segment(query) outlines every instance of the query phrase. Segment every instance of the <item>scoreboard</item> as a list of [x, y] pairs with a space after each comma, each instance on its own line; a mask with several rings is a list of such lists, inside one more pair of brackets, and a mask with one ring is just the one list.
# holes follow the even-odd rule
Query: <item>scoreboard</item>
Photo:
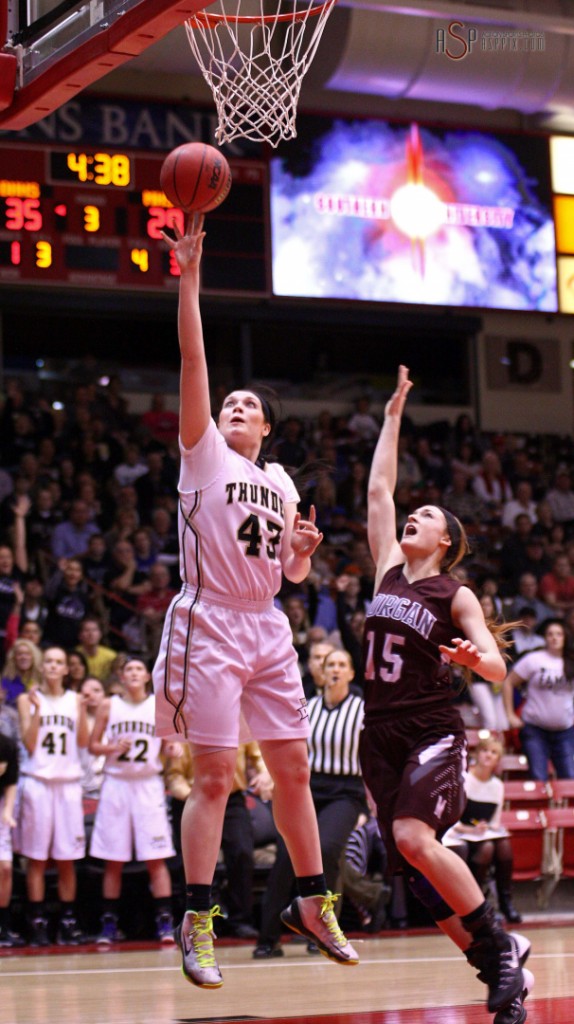
[[[171, 205], [158, 185], [163, 153], [0, 143], [0, 148], [0, 286], [41, 285], [88, 289], [118, 289], [159, 293], [177, 292], [179, 271], [174, 257], [160, 234], [176, 225], [184, 232], [185, 214]], [[264, 163], [246, 160], [229, 160], [234, 183], [225, 204], [206, 216], [206, 237], [202, 267], [203, 291], [268, 295], [267, 167]]]

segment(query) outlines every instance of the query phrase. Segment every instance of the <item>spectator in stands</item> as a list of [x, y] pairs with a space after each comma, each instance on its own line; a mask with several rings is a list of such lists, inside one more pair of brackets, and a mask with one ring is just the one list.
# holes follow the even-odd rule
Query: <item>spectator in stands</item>
[[515, 497], [504, 503], [501, 518], [502, 526], [510, 530], [517, 529], [517, 517], [522, 514], [526, 515], [533, 526], [537, 519], [537, 514], [536, 505], [532, 497], [532, 485], [527, 481], [519, 481], [516, 486]]
[[[526, 654], [514, 664], [503, 684], [504, 701], [510, 727], [519, 729], [522, 749], [527, 756], [531, 778], [538, 780], [548, 780], [548, 765], [551, 760], [558, 778], [574, 778], [574, 660], [570, 651], [566, 647], [566, 636], [564, 624], [557, 620], [548, 620], [543, 629], [545, 647]], [[514, 712], [513, 693], [515, 687], [524, 688], [524, 702], [518, 715]]]
[[90, 610], [90, 600], [87, 585], [83, 576], [83, 567], [80, 558], [69, 558], [63, 560], [63, 568], [55, 573], [49, 581], [45, 589], [48, 606], [48, 612], [44, 632], [44, 640], [51, 645], [61, 646], [66, 650], [71, 649], [77, 645], [78, 641], [80, 625]]
[[[258, 934], [254, 925], [253, 902], [253, 879], [255, 839], [253, 823], [246, 801], [247, 790], [265, 800], [269, 800], [272, 792], [272, 781], [265, 766], [257, 743], [251, 741], [238, 747], [236, 769], [225, 811], [222, 836], [222, 850], [226, 873], [226, 883], [223, 895], [227, 917], [226, 929], [236, 938], [251, 939], [256, 938]], [[176, 835], [184, 804], [191, 792], [193, 777], [193, 764], [189, 746], [184, 743], [181, 756], [167, 759], [165, 775], [167, 791], [175, 800], [173, 828]]]
[[551, 538], [553, 530], [556, 524], [550, 504], [546, 500], [538, 501], [536, 509], [537, 518], [532, 531], [534, 535], [542, 537], [544, 541], [549, 542]]
[[443, 498], [444, 507], [466, 525], [478, 527], [485, 517], [486, 507], [484, 503], [473, 491], [470, 486], [468, 473], [461, 469], [452, 469], [450, 486], [445, 487]]
[[103, 632], [101, 621], [96, 616], [87, 616], [81, 621], [78, 637], [79, 642], [75, 650], [85, 658], [89, 675], [97, 677], [104, 683], [106, 682], [117, 654], [115, 650], [102, 644]]
[[[504, 706], [501, 686], [488, 682], [480, 677], [473, 677], [471, 689], [472, 700], [481, 713], [481, 726], [491, 731], [503, 731], [508, 729], [508, 721]], [[500, 621], [499, 615], [493, 597], [489, 594], [483, 594], [478, 598], [487, 624], [494, 624]]]
[[27, 578], [24, 583], [23, 590], [23, 598], [19, 613], [19, 632], [25, 623], [30, 621], [35, 622], [39, 625], [40, 629], [44, 629], [48, 613], [48, 607], [44, 595], [44, 586], [39, 578], [33, 576]]
[[353, 444], [362, 455], [368, 455], [373, 449], [380, 431], [380, 425], [371, 411], [371, 396], [362, 394], [355, 402], [355, 411], [350, 417], [347, 424]]
[[15, 740], [6, 736], [0, 729], [0, 948], [15, 948], [24, 946], [25, 942], [20, 936], [12, 931], [10, 917], [10, 904], [12, 893], [13, 858], [12, 853], [12, 832], [16, 826], [15, 807], [18, 777], [18, 747]]
[[323, 667], [325, 659], [336, 648], [333, 644], [325, 640], [310, 642], [306, 666], [306, 670], [303, 676], [303, 684], [305, 696], [308, 701], [313, 697], [322, 694], [324, 685]]
[[[310, 699], [308, 706], [311, 733], [308, 742], [311, 773], [311, 790], [317, 814], [323, 859], [328, 889], [336, 893], [340, 859], [349, 836], [360, 814], [367, 812], [366, 798], [358, 758], [358, 744], [362, 726], [364, 705], [362, 698], [350, 693], [349, 688], [354, 675], [350, 657], [346, 651], [334, 650], [325, 658], [323, 669], [325, 683], [322, 694]], [[260, 934], [253, 956], [257, 958], [269, 958], [283, 955], [279, 943], [281, 928], [280, 911], [289, 901], [295, 878], [284, 841], [279, 838], [276, 859], [271, 871], [263, 900]]]
[[136, 612], [138, 598], [149, 591], [150, 585], [147, 575], [138, 570], [133, 545], [127, 540], [119, 540], [112, 549], [112, 565], [104, 581], [106, 589], [112, 593], [106, 600], [109, 608], [110, 640], [115, 647], [126, 647], [130, 650], [140, 650], [143, 640]]
[[533, 607], [525, 605], [518, 611], [518, 624], [515, 628], [511, 630], [510, 635], [512, 642], [512, 660], [515, 661], [524, 654], [544, 646], [544, 640], [536, 630], [537, 622], [536, 613]]
[[552, 613], [550, 607], [538, 598], [538, 580], [535, 574], [529, 571], [521, 574], [518, 580], [517, 593], [511, 597], [511, 602], [507, 614], [508, 620], [516, 620], [520, 618], [520, 612], [523, 606], [527, 605], [535, 611], [537, 626], [541, 625], [545, 620], [551, 617]]
[[540, 597], [551, 608], [554, 615], [563, 616], [574, 606], [574, 576], [568, 556], [564, 552], [555, 558], [550, 572], [544, 574], [540, 580], [538, 589]]
[[350, 461], [350, 473], [337, 489], [336, 500], [330, 502], [344, 508], [346, 517], [364, 519], [366, 515], [368, 470], [366, 464], [361, 460], [354, 458]]
[[141, 416], [141, 423], [144, 429], [152, 439], [166, 446], [177, 441], [179, 428], [179, 418], [177, 413], [167, 409], [164, 394], [157, 393], [152, 396], [150, 409]]
[[479, 472], [481, 468], [480, 453], [480, 448], [471, 442], [463, 440], [455, 446], [455, 450], [451, 460], [451, 474], [458, 472], [462, 472], [469, 485]]
[[176, 494], [177, 490], [177, 475], [172, 460], [168, 459], [165, 452], [161, 448], [153, 447], [148, 450], [146, 454], [147, 471], [138, 478], [135, 484], [139, 513], [143, 523], [150, 524], [151, 516], [154, 508], [161, 504], [173, 513], [177, 508]]
[[88, 675], [88, 664], [84, 654], [77, 650], [68, 652], [68, 668], [67, 687], [75, 692], [81, 692], [83, 683]]
[[308, 449], [304, 439], [304, 432], [302, 420], [294, 416], [289, 416], [280, 430], [278, 439], [273, 446], [272, 453], [283, 466], [299, 468], [305, 463], [308, 457]]
[[15, 708], [18, 696], [32, 688], [37, 688], [41, 681], [42, 654], [38, 647], [30, 641], [20, 637], [13, 644], [8, 654], [3, 668], [0, 686], [4, 694], [4, 699], [6, 704]]
[[[122, 541], [127, 541], [131, 543], [132, 536], [140, 524], [140, 518], [137, 509], [128, 507], [118, 507], [115, 514], [113, 524], [110, 530], [105, 533], [104, 537], [107, 549], [112, 551], [117, 544]], [[125, 489], [132, 491], [132, 488]]]
[[72, 503], [70, 510], [69, 518], [58, 524], [53, 530], [51, 543], [52, 553], [61, 569], [64, 559], [85, 556], [87, 551], [89, 539], [92, 535], [99, 532], [98, 526], [90, 520], [90, 510], [87, 504], [77, 498]]
[[[443, 491], [450, 481], [450, 471], [442, 456], [432, 449], [428, 437], [424, 434], [418, 436], [415, 442], [415, 456], [423, 478], [427, 486], [431, 483], [439, 489], [440, 493], [437, 497], [441, 498]], [[425, 500], [430, 501], [434, 500], [428, 494]]]
[[111, 558], [106, 545], [105, 539], [101, 533], [95, 533], [90, 537], [86, 554], [83, 559], [83, 569], [86, 580], [90, 581], [98, 587], [103, 585], [105, 578], [111, 567]]
[[171, 586], [169, 567], [157, 561], [150, 569], [148, 574], [150, 589], [138, 597], [137, 604], [137, 612], [143, 619], [145, 634], [145, 648], [148, 658], [155, 658], [158, 652], [163, 626], [168, 608], [177, 591]]
[[535, 576], [538, 586], [543, 576], [551, 570], [552, 566], [552, 562], [546, 552], [544, 542], [541, 537], [531, 533], [527, 539], [525, 546], [526, 556], [521, 566], [512, 576], [508, 582], [507, 586], [511, 590], [517, 587], [519, 578], [525, 573], [530, 573]]
[[515, 924], [522, 922], [522, 917], [513, 905], [511, 892], [512, 882], [513, 858], [510, 835], [500, 823], [504, 797], [504, 785], [497, 775], [503, 752], [503, 743], [492, 737], [479, 739], [475, 752], [476, 760], [467, 773], [465, 780], [467, 803], [460, 820], [443, 837], [443, 845], [452, 845], [456, 852], [465, 859], [478, 883], [484, 891], [493, 870], [500, 911], [508, 923]]
[[556, 472], [554, 484], [546, 493], [545, 499], [549, 506], [553, 517], [556, 522], [563, 523], [567, 531], [567, 535], [571, 534], [574, 528], [574, 491], [572, 487], [572, 476], [567, 466], [559, 466]]
[[149, 573], [156, 561], [157, 557], [157, 553], [153, 546], [152, 535], [150, 527], [140, 526], [133, 534], [131, 538], [133, 545], [138, 570], [142, 572]]
[[36, 570], [44, 580], [48, 577], [52, 567], [51, 563], [52, 539], [54, 530], [63, 518], [61, 509], [57, 508], [52, 490], [48, 486], [43, 486], [37, 491], [27, 518], [27, 540], [30, 559]]
[[34, 643], [37, 647], [42, 648], [43, 631], [37, 622], [27, 621], [20, 628], [19, 633], [19, 637], [26, 639]]
[[527, 513], [521, 512], [516, 516], [512, 532], [506, 536], [500, 549], [500, 576], [504, 582], [514, 581], [519, 575], [527, 569], [530, 559], [529, 545], [532, 537], [532, 521]]
[[126, 444], [124, 452], [124, 460], [114, 468], [113, 477], [120, 487], [123, 487], [135, 484], [139, 477], [147, 472], [147, 466], [141, 454], [140, 446], [136, 443], [131, 441]]
[[27, 755], [21, 766], [22, 781], [17, 849], [27, 860], [26, 875], [31, 946], [48, 946], [49, 941], [45, 902], [45, 875], [48, 859], [54, 859], [58, 873], [58, 890], [60, 909], [57, 943], [61, 945], [78, 945], [83, 939], [75, 917], [75, 902], [77, 885], [74, 861], [84, 858], [85, 848], [79, 749], [87, 744], [88, 734], [84, 703], [80, 695], [66, 690], [65, 681], [68, 669], [65, 651], [58, 647], [50, 647], [43, 654], [41, 689], [29, 691], [18, 698], [18, 709], [22, 738]]
[[481, 469], [474, 478], [472, 484], [474, 492], [486, 506], [488, 514], [490, 520], [499, 523], [501, 519], [503, 505], [513, 499], [512, 491], [508, 482], [503, 474], [499, 457], [495, 451], [491, 449], [484, 453], [481, 462]]
[[105, 699], [98, 708], [89, 743], [89, 752], [96, 757], [105, 756], [104, 776], [90, 846], [90, 855], [105, 861], [101, 929], [97, 942], [105, 945], [119, 941], [118, 923], [123, 867], [131, 861], [133, 847], [137, 859], [146, 862], [154, 904], [156, 938], [163, 943], [173, 943], [172, 895], [171, 878], [165, 859], [175, 855], [167, 812], [161, 755], [170, 745], [155, 736], [155, 697], [149, 690], [150, 674], [144, 661], [136, 657], [129, 657], [122, 672], [123, 693]]
[[283, 609], [288, 619], [292, 634], [292, 642], [300, 660], [304, 660], [310, 625], [307, 609], [303, 597], [296, 595], [291, 595], [284, 600], [283, 605]]

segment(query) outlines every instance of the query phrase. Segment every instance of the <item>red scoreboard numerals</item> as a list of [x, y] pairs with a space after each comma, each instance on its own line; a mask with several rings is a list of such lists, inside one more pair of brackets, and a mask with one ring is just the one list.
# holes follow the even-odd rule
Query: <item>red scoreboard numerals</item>
[[13, 241], [10, 246], [10, 259], [12, 265], [17, 266], [21, 263], [21, 245], [19, 241]]
[[42, 230], [42, 215], [40, 211], [40, 199], [23, 198], [11, 196], [6, 198], [5, 202], [6, 206], [6, 230], [19, 231], [23, 230], [33, 232]]
[[181, 272], [176, 258], [173, 250], [170, 250], [169, 257], [169, 271], [170, 275], [175, 276], [180, 276]]
[[147, 225], [147, 232], [150, 238], [155, 239], [160, 239], [162, 230], [169, 229], [177, 226], [182, 235], [185, 233], [185, 227], [184, 214], [182, 210], [172, 207], [166, 208], [153, 206], [149, 208], [149, 217]]

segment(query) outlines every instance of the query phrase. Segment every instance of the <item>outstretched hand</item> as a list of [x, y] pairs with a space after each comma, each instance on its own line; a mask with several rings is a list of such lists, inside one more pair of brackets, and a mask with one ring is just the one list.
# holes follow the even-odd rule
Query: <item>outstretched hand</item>
[[310, 557], [317, 548], [323, 539], [323, 535], [316, 526], [316, 513], [315, 506], [311, 505], [309, 513], [309, 520], [302, 519], [300, 513], [297, 512], [295, 516], [291, 538], [291, 546], [294, 553], [300, 557]]
[[401, 417], [408, 394], [414, 384], [409, 378], [409, 371], [406, 366], [400, 365], [398, 369], [397, 385], [395, 390], [386, 404], [385, 409], [385, 417], [395, 416], [399, 418]]
[[203, 230], [204, 215], [199, 213], [191, 213], [188, 219], [186, 232], [183, 236], [176, 224], [173, 228], [175, 239], [164, 231], [161, 232], [162, 238], [173, 252], [177, 261], [181, 274], [198, 267], [201, 261], [203, 241], [205, 234]]
[[439, 645], [440, 652], [445, 655], [453, 662], [459, 665], [475, 670], [478, 666], [481, 660], [481, 654], [476, 645], [467, 639], [457, 638], [453, 638], [451, 642], [452, 646]]

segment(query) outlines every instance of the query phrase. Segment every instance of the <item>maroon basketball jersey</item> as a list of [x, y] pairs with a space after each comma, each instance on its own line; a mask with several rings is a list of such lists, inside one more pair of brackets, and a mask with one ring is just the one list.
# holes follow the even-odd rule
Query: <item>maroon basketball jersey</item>
[[450, 645], [453, 637], [460, 635], [460, 629], [454, 626], [451, 616], [451, 602], [461, 582], [441, 573], [409, 584], [403, 573], [403, 565], [397, 565], [388, 570], [382, 580], [378, 592], [368, 607], [365, 628], [365, 697], [367, 721], [389, 713], [409, 713], [448, 702], [452, 696], [450, 672], [438, 649], [439, 644]]

